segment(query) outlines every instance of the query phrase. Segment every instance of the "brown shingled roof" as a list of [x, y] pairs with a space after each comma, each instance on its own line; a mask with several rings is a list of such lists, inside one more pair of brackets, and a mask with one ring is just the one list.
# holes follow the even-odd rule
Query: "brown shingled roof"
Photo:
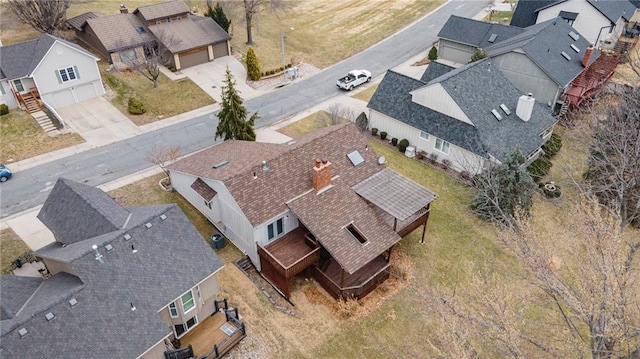
[[177, 53], [223, 41], [230, 39], [229, 35], [211, 18], [203, 18], [195, 21], [192, 16], [188, 18], [149, 26], [148, 30], [156, 36], [171, 53]]
[[172, 16], [180, 14], [184, 14], [190, 12], [182, 0], [174, 0], [172, 1], [138, 7], [134, 12], [134, 14], [140, 13], [144, 19], [148, 21]]
[[105, 16], [105, 14], [101, 13], [91, 12], [87, 12], [67, 20], [67, 24], [75, 29], [79, 31], [81, 31], [88, 19]]
[[[137, 47], [154, 40], [153, 34], [149, 33], [141, 20], [136, 15], [129, 13], [124, 14], [117, 14], [87, 19], [87, 25], [91, 27], [107, 51], [112, 52], [128, 48]], [[138, 28], [144, 29], [144, 32], [138, 32]]]

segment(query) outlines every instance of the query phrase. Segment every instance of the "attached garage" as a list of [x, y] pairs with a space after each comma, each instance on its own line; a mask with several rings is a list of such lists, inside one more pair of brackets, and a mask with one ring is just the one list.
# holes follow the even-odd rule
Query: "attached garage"
[[223, 41], [225, 42], [218, 43], [213, 45], [214, 60], [229, 55], [228, 49], [228, 45], [227, 41]]
[[89, 84], [84, 84], [75, 88], [75, 92], [78, 102], [82, 102], [93, 98], [98, 97], [98, 95], [95, 90], [94, 85], [91, 83], [87, 83]]
[[67, 89], [50, 94], [52, 101], [51, 105], [55, 108], [59, 108], [75, 104], [76, 102], [74, 98], [73, 93], [71, 89]]
[[209, 61], [208, 47], [203, 47], [191, 50], [179, 54], [180, 68], [185, 68], [205, 63]]

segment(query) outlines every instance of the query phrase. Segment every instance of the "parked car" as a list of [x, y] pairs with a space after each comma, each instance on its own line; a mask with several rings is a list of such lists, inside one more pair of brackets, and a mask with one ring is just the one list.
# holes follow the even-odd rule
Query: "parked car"
[[12, 173], [8, 167], [3, 164], [0, 164], [0, 182], [5, 182], [12, 177]]
[[371, 80], [371, 73], [366, 70], [353, 70], [348, 73], [347, 76], [338, 79], [336, 85], [340, 88], [349, 91], [358, 86]]

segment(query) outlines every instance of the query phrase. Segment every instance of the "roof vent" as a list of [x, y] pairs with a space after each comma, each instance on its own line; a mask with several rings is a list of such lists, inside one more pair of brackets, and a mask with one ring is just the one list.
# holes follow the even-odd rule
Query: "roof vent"
[[99, 253], [98, 248], [98, 246], [94, 244], [93, 246], [92, 244], [92, 248], [95, 252], [95, 258], [96, 260], [100, 260], [102, 257], [103, 256]]
[[257, 173], [255, 171], [252, 173], [252, 177], [254, 180], [258, 178]]
[[562, 50], [561, 54], [566, 60], [570, 61], [571, 59], [571, 58], [568, 54], [563, 51]]
[[167, 216], [164, 214], [163, 213], [160, 217], [160, 219], [164, 221], [165, 220], [167, 219]]
[[137, 309], [131, 301], [130, 305], [131, 307], [131, 311], [135, 311]]
[[499, 114], [497, 110], [493, 109], [492, 108], [491, 112], [494, 117], [499, 121], [503, 120], [502, 119], [502, 116]]
[[54, 319], [55, 317], [53, 313], [51, 312], [49, 312], [45, 314], [45, 317], [47, 321], [50, 321]]
[[508, 116], [511, 114], [510, 110], [508, 108], [505, 104], [501, 104], [500, 107], [504, 113]]
[[23, 327], [24, 328], [19, 329], [18, 332], [22, 338], [23, 337], [28, 333], [27, 329]]
[[580, 51], [580, 50], [576, 45], [572, 44], [569, 46], [577, 53], [581, 52]]
[[573, 31], [570, 31], [568, 35], [575, 41], [576, 41], [580, 38], [578, 34]]
[[134, 245], [131, 245], [132, 252], [133, 254], [137, 253], [137, 249], [135, 249]]
[[105, 244], [105, 248], [108, 252], [109, 251], [113, 250], [113, 246], [111, 244], [107, 244], [106, 246]]
[[131, 239], [132, 238], [130, 234], [129, 235], [128, 233], [124, 235], [124, 239], [127, 241]]
[[294, 140], [290, 140], [286, 142], [286, 145], [290, 146], [296, 143], [296, 141]]
[[354, 166], [357, 166], [365, 162], [365, 161], [361, 154], [356, 150], [348, 154], [346, 155]]
[[69, 303], [72, 307], [76, 305], [78, 302], [76, 298], [72, 298], [68, 301]]
[[216, 164], [214, 164], [212, 168], [214, 169], [218, 169], [228, 164], [230, 162], [226, 160], [225, 160], [223, 161], [222, 161]]
[[149, 229], [153, 226], [150, 222], [147, 222], [145, 225], [146, 228]]
[[497, 37], [497, 34], [493, 33], [488, 40], [489, 43], [494, 43]]
[[263, 160], [261, 165], [262, 171], [268, 171], [269, 169], [267, 165], [267, 162]]

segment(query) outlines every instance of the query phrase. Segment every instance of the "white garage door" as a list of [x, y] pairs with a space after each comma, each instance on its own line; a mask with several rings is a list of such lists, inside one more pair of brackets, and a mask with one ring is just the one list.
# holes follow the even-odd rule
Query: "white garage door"
[[77, 87], [75, 89], [76, 96], [78, 100], [78, 102], [81, 102], [97, 97], [97, 95], [94, 87], [92, 83], [88, 83]]
[[58, 108], [68, 106], [76, 103], [71, 89], [67, 89], [52, 94], [52, 98], [53, 102], [52, 105], [54, 108]]

